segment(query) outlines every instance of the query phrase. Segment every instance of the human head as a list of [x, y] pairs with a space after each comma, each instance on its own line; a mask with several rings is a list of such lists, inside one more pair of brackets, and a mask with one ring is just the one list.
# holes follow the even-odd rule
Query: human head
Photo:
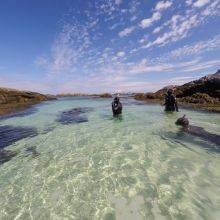
[[169, 95], [173, 94], [173, 89], [171, 88], [167, 90], [167, 94]]
[[114, 102], [118, 103], [119, 102], [119, 98], [117, 97], [115, 97], [114, 100]]
[[175, 123], [177, 125], [183, 126], [184, 127], [188, 127], [189, 125], [189, 121], [186, 117], [185, 114], [184, 116], [178, 119], [177, 120]]

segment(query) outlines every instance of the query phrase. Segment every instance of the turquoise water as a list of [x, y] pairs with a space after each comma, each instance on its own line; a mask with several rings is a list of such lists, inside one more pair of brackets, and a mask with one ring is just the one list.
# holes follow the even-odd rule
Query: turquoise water
[[[179, 135], [179, 128], [174, 125], [175, 120], [185, 113], [193, 125], [204, 127], [209, 132], [220, 134], [220, 118], [218, 114], [185, 110], [178, 113], [165, 114], [160, 105], [138, 105], [132, 101], [122, 100], [124, 106], [122, 119], [113, 119], [111, 115], [110, 99], [64, 99], [37, 105], [35, 113], [21, 117], [13, 117], [1, 120], [0, 125], [33, 127], [37, 129], [37, 135], [20, 140], [5, 148], [19, 154], [0, 166], [0, 219], [120, 219], [210, 219], [220, 219], [220, 153], [214, 150], [218, 146], [186, 134]], [[88, 122], [63, 125], [56, 120], [62, 112], [77, 107], [92, 107], [93, 111], [82, 114], [88, 118]], [[35, 147], [38, 153], [36, 157], [27, 152], [27, 147]]]

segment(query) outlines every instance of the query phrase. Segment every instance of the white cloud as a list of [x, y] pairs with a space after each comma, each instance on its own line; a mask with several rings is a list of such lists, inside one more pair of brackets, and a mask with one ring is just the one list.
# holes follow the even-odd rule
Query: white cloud
[[153, 15], [149, 18], [144, 19], [142, 20], [140, 25], [143, 29], [149, 27], [155, 23], [156, 21], [160, 20], [162, 16], [161, 11], [165, 10], [172, 6], [172, 2], [170, 1], [162, 1], [158, 2], [154, 10], [154, 11]]
[[198, 8], [199, 8], [204, 6], [210, 2], [210, 0], [197, 0], [193, 5]]
[[[149, 57], [143, 58], [145, 56], [138, 53], [143, 45], [146, 49], [155, 45], [160, 46], [176, 41], [189, 36], [191, 30], [204, 22], [205, 18], [216, 13], [218, 0], [213, 0], [213, 2], [199, 10], [195, 7], [187, 8], [187, 11], [177, 11], [177, 13], [167, 19], [167, 22], [156, 27], [152, 27], [154, 35], [150, 32], [146, 37], [146, 31], [142, 30], [142, 39], [139, 34], [135, 35], [133, 39], [126, 42], [122, 38], [128, 36], [139, 28], [133, 26], [138, 17], [141, 13], [137, 11], [134, 13], [127, 9], [122, 14], [121, 8], [119, 11], [115, 0], [110, 0], [103, 6], [97, 5], [99, 9], [101, 6], [102, 19], [95, 14], [89, 21], [82, 25], [81, 21], [77, 22], [73, 21], [70, 25], [66, 24], [64, 28], [58, 36], [52, 47], [51, 56], [46, 61], [38, 59], [36, 63], [49, 66], [49, 70], [55, 79], [57, 74], [62, 77], [63, 85], [59, 86], [60, 91], [64, 91], [97, 90], [102, 91], [106, 89], [112, 90], [122, 88], [126, 90], [143, 88], [148, 85], [151, 87], [151, 82], [139, 82], [136, 77], [140, 74], [159, 74], [162, 72], [180, 74], [184, 71], [186, 72], [207, 69], [217, 65], [217, 61], [203, 64], [197, 60], [193, 60], [196, 62], [175, 62], [178, 55], [182, 61], [181, 56], [185, 57], [205, 51], [214, 50], [220, 40], [216, 38], [209, 42], [201, 41], [194, 45], [185, 46], [171, 52], [166, 60], [154, 60]], [[141, 21], [141, 27], [144, 28], [154, 25], [161, 19], [163, 11], [171, 7], [171, 1], [160, 1], [152, 11], [152, 16]], [[107, 28], [114, 30], [115, 28], [124, 27], [132, 21], [133, 23], [125, 29], [121, 28], [119, 33], [111, 35], [115, 37], [109, 39], [100, 27], [103, 21]], [[168, 83], [163, 81], [152, 85], [152, 88], [161, 87], [164, 82], [164, 86]], [[179, 81], [188, 80], [180, 75], [180, 77], [172, 80]], [[139, 61], [135, 61], [139, 55], [142, 57]], [[102, 37], [109, 40], [101, 41]], [[206, 14], [201, 17], [202, 13]], [[108, 9], [111, 10], [110, 15]], [[131, 0], [131, 3], [135, 2]], [[104, 15], [104, 21], [102, 20]]]
[[202, 62], [201, 62], [196, 65], [194, 65], [187, 67], [182, 70], [182, 72], [191, 72], [202, 71], [206, 70], [210, 68], [213, 68], [217, 69], [218, 68], [220, 64], [220, 60], [210, 60]]
[[220, 35], [217, 35], [217, 36], [211, 39], [204, 41], [200, 41], [192, 45], [186, 45], [180, 48], [174, 50], [169, 53], [171, 58], [180, 57], [180, 58], [187, 57], [193, 55], [198, 55], [205, 52], [213, 50], [216, 50], [220, 48]]
[[143, 29], [149, 27], [156, 21], [160, 20], [161, 18], [161, 13], [159, 12], [154, 12], [151, 18], [144, 19], [142, 20], [140, 25]]
[[156, 27], [153, 31], [154, 34], [159, 33], [161, 31], [162, 27]]
[[[171, 19], [170, 19], [161, 26], [154, 29], [152, 33], [155, 34], [159, 33], [162, 29], [166, 30], [166, 32], [161, 35], [157, 36], [157, 38], [153, 40], [141, 48], [149, 48], [157, 45], [158, 46], [163, 46], [169, 43], [178, 41], [187, 37], [192, 33], [191, 31], [197, 27], [206, 23], [214, 16], [219, 16], [220, 14], [220, 0], [214, 0], [209, 4], [202, 10], [198, 10], [194, 7], [191, 9], [187, 10], [172, 16]], [[146, 25], [144, 26], [150, 26], [153, 22], [150, 20], [146, 20]], [[193, 4], [193, 1], [187, 1], [187, 4]], [[201, 1], [199, 5], [202, 5]], [[198, 1], [194, 2], [197, 3]], [[204, 1], [203, 4], [205, 3]]]
[[193, 4], [193, 0], [186, 0], [186, 4], [189, 6]]
[[220, 15], [220, 1], [218, 0], [213, 1], [208, 7], [207, 7], [202, 11], [202, 15], [201, 16], [209, 17], [211, 16]]
[[174, 15], [170, 21], [170, 30], [166, 32], [162, 35], [156, 38], [157, 39], [152, 42], [150, 42], [144, 47], [148, 48], [155, 45], [164, 45], [168, 43], [173, 41], [174, 42], [182, 39], [186, 37], [191, 29], [199, 25], [201, 21], [199, 19], [197, 14], [191, 14], [187, 16], [184, 16]]
[[122, 2], [122, 0], [115, 0], [115, 4], [118, 5], [120, 5]]
[[121, 37], [125, 37], [132, 33], [135, 29], [135, 27], [131, 26], [133, 27], [126, 28], [120, 32], [119, 33], [120, 38]]
[[158, 2], [155, 8], [156, 11], [161, 11], [166, 9], [172, 6], [172, 2], [170, 1], [161, 1], [159, 2]]
[[117, 54], [118, 57], [124, 57], [125, 56], [125, 52], [121, 51], [120, 50]]
[[148, 35], [146, 35], [138, 41], [141, 43], [145, 43], [148, 39]]
[[135, 16], [132, 16], [130, 20], [131, 22], [136, 20], [138, 17], [134, 15]]

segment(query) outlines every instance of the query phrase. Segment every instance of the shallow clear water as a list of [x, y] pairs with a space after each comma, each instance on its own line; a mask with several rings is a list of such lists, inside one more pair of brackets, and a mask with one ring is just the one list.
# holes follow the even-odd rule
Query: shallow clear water
[[[113, 119], [111, 115], [110, 99], [75, 99], [71, 98], [49, 102], [36, 107], [36, 112], [22, 117], [13, 117], [0, 120], [0, 125], [33, 127], [37, 129], [37, 135], [20, 140], [4, 149], [19, 153], [9, 161], [0, 166], [0, 219], [133, 219], [220, 219], [220, 154], [216, 149], [216, 145], [191, 136], [187, 134], [179, 134], [179, 129], [174, 124], [175, 120], [184, 114], [189, 118], [192, 124], [203, 127], [209, 132], [220, 134], [220, 118], [218, 114], [185, 110], [178, 113], [165, 114], [160, 105], [138, 105], [128, 100], [124, 100], [123, 119]], [[93, 111], [84, 114], [89, 122], [63, 125], [56, 120], [62, 112], [77, 107], [94, 107]], [[37, 156], [26, 150], [31, 147], [36, 147]]]

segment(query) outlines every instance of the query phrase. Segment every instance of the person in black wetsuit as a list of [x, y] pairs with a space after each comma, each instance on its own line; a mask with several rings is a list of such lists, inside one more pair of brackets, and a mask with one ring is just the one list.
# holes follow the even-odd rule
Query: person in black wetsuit
[[112, 103], [112, 108], [113, 116], [117, 116], [122, 114], [122, 105], [118, 97], [115, 97], [113, 102]]
[[169, 89], [167, 92], [166, 96], [165, 97], [165, 104], [164, 102], [165, 107], [165, 111], [171, 112], [176, 111], [178, 112], [178, 105], [172, 89]]

